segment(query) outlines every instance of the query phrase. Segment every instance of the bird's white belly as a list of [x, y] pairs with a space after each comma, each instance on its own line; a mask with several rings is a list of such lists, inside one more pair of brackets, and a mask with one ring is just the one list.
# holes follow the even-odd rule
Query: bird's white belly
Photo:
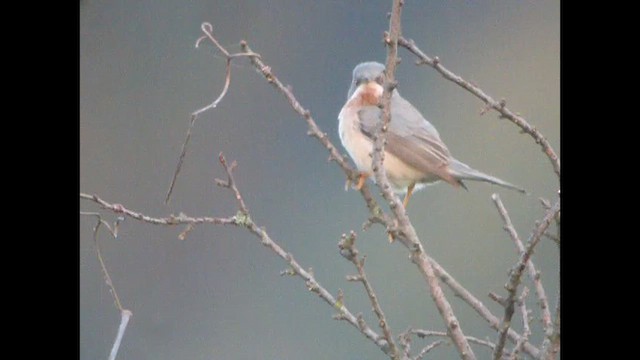
[[[357, 122], [358, 116], [357, 112], [345, 106], [339, 114], [339, 135], [343, 145], [356, 165], [359, 171], [372, 175], [372, 160], [371, 156], [373, 149], [373, 142], [361, 132]], [[414, 168], [399, 160], [396, 156], [385, 151], [384, 166], [387, 176], [394, 190], [401, 193], [406, 192], [407, 188], [411, 183], [421, 182], [425, 175]], [[425, 186], [420, 183], [416, 183], [416, 190]]]

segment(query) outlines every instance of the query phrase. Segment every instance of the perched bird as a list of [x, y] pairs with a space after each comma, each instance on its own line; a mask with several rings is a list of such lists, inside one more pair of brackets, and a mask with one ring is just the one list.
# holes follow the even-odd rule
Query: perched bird
[[[526, 193], [523, 189], [497, 178], [475, 170], [452, 156], [433, 125], [426, 120], [418, 110], [394, 89], [392, 93], [390, 106], [391, 116], [386, 136], [384, 163], [387, 177], [395, 192], [406, 193], [403, 204], [406, 208], [412, 193], [428, 184], [442, 180], [456, 187], [461, 186], [466, 189], [463, 180], [483, 181]], [[360, 173], [357, 189], [361, 188], [368, 177], [372, 175], [372, 163], [373, 137], [376, 125], [382, 119], [382, 111], [378, 106], [382, 96], [385, 77], [385, 66], [376, 62], [365, 62], [355, 66], [347, 101], [339, 115], [339, 135], [342, 143], [355, 163]]]

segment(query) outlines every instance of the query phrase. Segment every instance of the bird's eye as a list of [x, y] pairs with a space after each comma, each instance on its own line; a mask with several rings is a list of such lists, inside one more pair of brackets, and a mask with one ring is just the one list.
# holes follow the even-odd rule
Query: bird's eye
[[384, 79], [383, 75], [381, 75], [375, 78], [376, 83], [380, 84], [378, 85], [383, 85], [384, 81]]
[[360, 79], [356, 79], [355, 82], [356, 87], [362, 84], [363, 83], [363, 79], [359, 78]]

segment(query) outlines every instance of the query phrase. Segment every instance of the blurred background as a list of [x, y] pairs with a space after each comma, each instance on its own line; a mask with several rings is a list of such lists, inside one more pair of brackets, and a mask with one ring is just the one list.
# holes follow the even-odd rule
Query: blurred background
[[[395, 335], [410, 326], [441, 331], [445, 328], [423, 280], [400, 243], [389, 244], [380, 226], [361, 231], [368, 212], [358, 192], [343, 190], [345, 178], [339, 167], [326, 161], [328, 154], [316, 140], [306, 136], [307, 125], [244, 59], [234, 63], [230, 90], [217, 108], [203, 114], [198, 120], [171, 202], [165, 206], [164, 199], [186, 134], [190, 113], [213, 101], [224, 85], [225, 61], [210, 43], [194, 49], [202, 22], [210, 22], [219, 41], [231, 51], [239, 51], [239, 41], [245, 39], [284, 83], [291, 85], [296, 96], [337, 146], [337, 116], [345, 100], [353, 67], [363, 61], [385, 61], [386, 50], [382, 43], [391, 1], [196, 0], [112, 1], [84, 0], [80, 5], [80, 190], [155, 217], [183, 212], [193, 216], [231, 216], [238, 209], [230, 192], [216, 186], [213, 179], [226, 177], [217, 160], [219, 151], [238, 163], [235, 178], [256, 223], [265, 227], [269, 234], [305, 267], [312, 267], [318, 281], [335, 295], [340, 287], [351, 312], [362, 312], [371, 327], [380, 332], [361, 284], [344, 281], [356, 269], [337, 253], [340, 235], [354, 229], [359, 235], [356, 245], [367, 256], [366, 269]], [[176, 238], [183, 228], [158, 227], [127, 219], [121, 226], [118, 240], [101, 233], [102, 253], [124, 306], [133, 312], [118, 359], [386, 359], [383, 353], [348, 324], [330, 318], [336, 311], [308, 292], [300, 279], [279, 276], [286, 265], [245, 230], [231, 227], [197, 226], [183, 242]], [[414, 66], [414, 56], [400, 48], [401, 62], [397, 74], [400, 92], [435, 125], [454, 156], [476, 168], [528, 189], [528, 196], [482, 183], [468, 182], [468, 193], [442, 183], [415, 194], [407, 210], [428, 252], [500, 318], [504, 311], [486, 296], [491, 291], [504, 295], [508, 271], [517, 262], [516, 251], [489, 196], [498, 191], [522, 239], [526, 239], [544, 212], [538, 198], [557, 200], [558, 180], [546, 158], [532, 139], [492, 112], [481, 116], [482, 103], [429, 68]], [[479, 86], [496, 99], [506, 98], [508, 106], [525, 117], [559, 151], [560, 94], [559, 1], [484, 1], [406, 2], [402, 18], [403, 34], [431, 56], [438, 56], [446, 67]], [[93, 218], [80, 217], [80, 352], [82, 360], [107, 358], [121, 319], [101, 273], [92, 238]], [[544, 238], [534, 256], [554, 310], [559, 289], [559, 248]], [[486, 322], [444, 288], [466, 334], [496, 341]], [[458, 359], [453, 346], [441, 346], [430, 355], [432, 359]], [[533, 343], [541, 342], [540, 320], [532, 320]], [[96, 205], [81, 200], [81, 210], [96, 211]], [[479, 358], [489, 358], [487, 348], [474, 347]], [[528, 305], [536, 311], [535, 292], [531, 291]], [[519, 332], [523, 331], [520, 317], [512, 325]], [[428, 343], [414, 339], [414, 350]]]

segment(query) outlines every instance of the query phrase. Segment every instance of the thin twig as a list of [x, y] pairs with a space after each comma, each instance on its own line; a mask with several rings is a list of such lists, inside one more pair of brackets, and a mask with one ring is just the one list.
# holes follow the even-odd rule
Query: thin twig
[[[399, 37], [398, 44], [408, 50], [419, 58], [417, 65], [426, 64], [438, 71], [445, 79], [452, 81], [483, 101], [486, 105], [485, 109], [493, 109], [499, 112], [501, 118], [505, 118], [509, 120], [519, 127], [522, 131], [530, 135], [541, 148], [551, 162], [555, 173], [560, 179], [560, 160], [548, 141], [536, 128], [532, 126], [521, 116], [513, 112], [507, 108], [505, 100], [497, 101], [485, 93], [483, 90], [462, 78], [444, 67], [441, 62], [437, 57], [431, 58], [423, 52], [416, 46], [414, 41]], [[487, 110], [484, 110], [481, 114]]]
[[165, 204], [168, 202], [173, 191], [177, 177], [181, 169], [186, 153], [188, 144], [190, 140], [192, 131], [196, 120], [200, 114], [208, 110], [216, 107], [226, 94], [229, 88], [231, 80], [231, 71], [232, 59], [239, 57], [248, 57], [252, 58], [256, 57], [260, 57], [260, 55], [252, 52], [246, 52], [234, 54], [230, 54], [218, 41], [212, 34], [212, 25], [206, 22], [201, 25], [201, 29], [205, 35], [201, 36], [196, 42], [195, 46], [197, 49], [203, 40], [208, 38], [224, 55], [226, 59], [226, 71], [224, 87], [216, 99], [210, 104], [192, 113], [190, 123], [187, 131], [186, 138], [183, 144], [177, 165], [171, 181], [170, 186], [165, 198]]
[[[322, 132], [313, 119], [310, 112], [303, 107], [297, 100], [290, 88], [284, 85], [274, 74], [270, 66], [266, 65], [260, 57], [250, 57], [251, 63], [264, 77], [271, 85], [285, 97], [294, 110], [305, 120], [309, 127], [308, 134], [317, 138], [330, 153], [329, 160], [338, 163], [350, 180], [355, 181], [358, 174], [330, 141], [326, 133]], [[488, 321], [492, 328], [497, 329], [500, 321], [486, 307], [463, 287], [438, 264], [434, 260], [429, 258], [433, 264], [433, 269], [443, 282], [452, 287], [457, 294], [465, 294], [466, 299], [470, 301], [470, 305], [484, 318]], [[382, 224], [390, 231], [395, 231], [397, 235], [404, 235], [396, 237], [409, 249], [413, 249], [411, 241], [405, 239], [407, 235], [399, 233], [395, 224], [380, 208], [373, 197], [366, 183], [360, 191], [372, 215], [369, 221]], [[524, 348], [530, 355], [537, 355], [539, 351], [536, 347], [527, 342]], [[521, 337], [510, 328], [507, 335], [514, 342]], [[242, 51], [253, 53], [246, 41], [241, 41]], [[412, 261], [418, 265], [421, 251], [414, 251]], [[406, 231], [412, 239], [417, 239], [415, 232], [411, 227]]]
[[80, 198], [95, 202], [103, 208], [111, 211], [116, 214], [121, 214], [126, 216], [149, 224], [170, 226], [191, 224], [195, 225], [205, 223], [221, 225], [237, 225], [238, 221], [235, 216], [226, 218], [206, 217], [190, 217], [181, 212], [178, 216], [172, 214], [167, 217], [161, 218], [151, 217], [147, 215], [127, 209], [122, 205], [109, 203], [100, 198], [96, 195], [89, 195], [84, 193], [80, 193]]
[[[447, 285], [454, 293], [458, 297], [471, 306], [476, 312], [479, 315], [488, 322], [491, 328], [498, 330], [500, 325], [500, 319], [491, 313], [491, 312], [484, 304], [465, 288], [432, 258], [431, 260], [434, 270], [441, 281]], [[524, 350], [530, 355], [537, 358], [540, 353], [539, 349], [528, 342], [525, 342], [524, 346]], [[517, 332], [512, 329], [508, 329], [507, 335], [512, 342], [516, 343], [521, 337]]]
[[[534, 284], [539, 305], [540, 305], [544, 330], [546, 334], [550, 334], [553, 327], [547, 296], [541, 280], [540, 272], [536, 268], [532, 260], [530, 260], [526, 263], [529, 276]], [[525, 248], [516, 231], [511, 221], [510, 217], [499, 196], [499, 194], [492, 194], [492, 199], [499, 213], [505, 224], [505, 229], [509, 234], [517, 248], [519, 255], [523, 255]]]
[[394, 360], [400, 358], [401, 354], [399, 354], [393, 335], [385, 317], [384, 313], [373, 288], [366, 275], [364, 267], [366, 256], [358, 257], [358, 251], [355, 247], [356, 233], [351, 231], [348, 237], [345, 233], [339, 243], [340, 252], [355, 265], [359, 275], [353, 279], [362, 283], [370, 300], [374, 312], [379, 321], [379, 325], [383, 332], [385, 338], [389, 345], [391, 355]]
[[[448, 329], [449, 334], [456, 348], [463, 359], [472, 360], [476, 358], [462, 331], [460, 324], [455, 315], [441, 288], [437, 277], [434, 272], [433, 267], [412, 225], [400, 200], [394, 193], [387, 178], [383, 164], [385, 140], [389, 121], [391, 121], [391, 95], [397, 84], [395, 78], [395, 72], [398, 61], [397, 54], [397, 46], [401, 31], [401, 14], [404, 0], [393, 0], [388, 33], [385, 34], [384, 40], [387, 47], [387, 56], [385, 70], [385, 80], [383, 86], [383, 92], [381, 100], [382, 118], [376, 129], [373, 139], [372, 168], [377, 185], [381, 191], [383, 196], [388, 203], [397, 220], [400, 233], [400, 240], [412, 253], [411, 259], [418, 267], [428, 284], [432, 298]], [[389, 235], [396, 238], [395, 233]]]
[[105, 226], [115, 239], [117, 236], [117, 231], [120, 220], [120, 218], [115, 222], [113, 228], [106, 222], [104, 221], [99, 213], [95, 213], [81, 212], [81, 215], [95, 216], [97, 218], [97, 222], [94, 228], [93, 235], [96, 252], [106, 284], [107, 284], [114, 299], [115, 304], [121, 315], [121, 320], [116, 337], [109, 356], [108, 360], [115, 360], [129, 320], [132, 315], [131, 311], [123, 308], [123, 307], [112, 280], [109, 274], [102, 256], [98, 240], [98, 232], [101, 225]]
[[[291, 90], [280, 81], [274, 74], [270, 66], [266, 65], [261, 58], [251, 58], [251, 62], [254, 66], [274, 88], [283, 94], [292, 107], [309, 125], [309, 134], [317, 138], [330, 153], [329, 159], [338, 163], [350, 180], [355, 181], [359, 174], [354, 170], [331, 142], [326, 134], [322, 132], [313, 119], [310, 112], [299, 103]], [[381, 209], [373, 197], [366, 182], [360, 191], [372, 215], [369, 221], [383, 224], [389, 232], [394, 232], [400, 242], [412, 251], [412, 261], [418, 266], [425, 263], [424, 259], [425, 255], [420, 244], [415, 251], [414, 242], [407, 238], [418, 239], [415, 231], [408, 221], [406, 215], [398, 217], [399, 222], [406, 221], [403, 225], [405, 234], [400, 234], [396, 225]], [[500, 322], [481, 302], [474, 297], [452, 277], [447, 272], [431, 258], [436, 274], [446, 274], [447, 278], [455, 284], [457, 291], [467, 293], [467, 299], [475, 299], [476, 303], [472, 305], [490, 324], [495, 330]], [[527, 342], [524, 349], [531, 354], [537, 354], [539, 350]], [[521, 337], [514, 331], [510, 330], [508, 334], [511, 340], [515, 341]], [[241, 41], [241, 48], [246, 51], [252, 51], [245, 41]], [[395, 206], [398, 212], [404, 213], [404, 208], [400, 206]], [[448, 322], [453, 325], [457, 322]], [[393, 202], [390, 207], [394, 207]]]
[[[446, 332], [436, 331], [432, 331], [420, 329], [410, 329], [409, 332], [410, 334], [414, 334], [422, 338], [430, 337], [434, 336], [441, 337], [448, 337], [448, 334]], [[478, 338], [471, 336], [466, 336], [467, 340], [471, 343], [480, 345], [485, 346], [492, 350], [495, 348], [495, 344], [491, 343], [490, 341], [482, 340]]]
[[540, 359], [547, 360], [552, 360], [556, 359], [558, 354], [560, 350], [560, 334], [561, 330], [560, 321], [561, 319], [560, 314], [561, 308], [560, 295], [558, 295], [558, 298], [555, 311], [554, 324], [553, 332], [545, 338], [541, 347], [541, 355]]
[[[359, 172], [352, 168], [347, 159], [340, 153], [335, 145], [330, 140], [327, 134], [321, 130], [313, 118], [310, 111], [304, 108], [297, 100], [290, 87], [283, 84], [273, 72], [272, 68], [265, 63], [258, 57], [252, 57], [250, 60], [255, 69], [279, 92], [284, 96], [295, 112], [299, 114], [305, 121], [309, 128], [307, 134], [317, 139], [326, 149], [329, 153], [329, 161], [334, 161], [339, 165], [349, 180], [353, 182], [357, 181], [359, 176]], [[367, 184], [365, 182], [360, 191], [372, 216], [369, 219], [370, 222], [382, 224], [388, 228], [392, 227], [393, 223], [377, 203]], [[253, 53], [246, 41], [241, 41], [241, 47], [245, 52]]]
[[504, 316], [501, 324], [494, 354], [494, 360], [501, 359], [508, 331], [514, 311], [515, 294], [521, 281], [522, 274], [533, 253], [535, 247], [542, 237], [543, 234], [554, 220], [560, 211], [560, 201], [558, 200], [552, 208], [548, 212], [529, 238], [526, 249], [521, 253], [519, 261], [511, 271], [508, 283], [504, 286], [508, 293], [506, 303]]
[[547, 232], [546, 232], [542, 235], [556, 243], [558, 245], [560, 245], [560, 239], [555, 235], [550, 234]]
[[411, 328], [404, 332], [398, 335], [398, 340], [403, 349], [403, 355], [405, 358], [409, 358], [411, 350], [411, 341], [412, 341], [410, 332]]
[[232, 190], [239, 205], [240, 211], [245, 214], [249, 213], [248, 209], [236, 185], [235, 180], [233, 175], [233, 171], [238, 164], [234, 161], [229, 165], [228, 165], [223, 153], [221, 151], [219, 154], [219, 160], [227, 172], [228, 180], [224, 182], [217, 179], [216, 183], [221, 186], [226, 187]]
[[292, 254], [288, 253], [274, 241], [270, 237], [266, 231], [253, 222], [243, 199], [233, 179], [232, 172], [236, 162], [229, 164], [221, 153], [219, 159], [229, 178], [227, 187], [232, 190], [238, 203], [239, 210], [236, 215], [226, 218], [202, 217], [190, 217], [182, 213], [178, 216], [171, 215], [163, 218], [155, 218], [127, 209], [123, 205], [109, 203], [95, 195], [80, 194], [80, 198], [92, 201], [98, 204], [104, 209], [154, 225], [163, 225], [167, 226], [196, 224], [233, 225], [246, 228], [253, 234], [260, 239], [261, 244], [268, 248], [286, 261], [291, 270], [292, 275], [297, 275], [303, 279], [308, 290], [316, 294], [333, 308], [339, 310], [340, 314], [336, 318], [344, 320], [357, 329], [367, 338], [373, 342], [386, 354], [391, 354], [388, 342], [367, 325], [364, 321], [351, 313], [344, 303], [344, 299], [336, 300], [315, 278], [311, 272], [306, 270], [294, 259]]
[[423, 359], [425, 355], [436, 347], [442, 344], [446, 343], [446, 341], [444, 340], [438, 340], [423, 348], [418, 355], [413, 359], [418, 360], [419, 360]]
[[528, 293], [528, 288], [524, 287], [518, 300], [518, 305], [520, 310], [523, 323], [523, 327], [522, 338], [516, 342], [516, 344], [510, 355], [510, 360], [516, 360], [519, 352], [521, 351], [524, 344], [528, 339], [531, 334], [530, 326], [529, 325], [530, 321], [529, 314], [527, 309], [525, 300]]

